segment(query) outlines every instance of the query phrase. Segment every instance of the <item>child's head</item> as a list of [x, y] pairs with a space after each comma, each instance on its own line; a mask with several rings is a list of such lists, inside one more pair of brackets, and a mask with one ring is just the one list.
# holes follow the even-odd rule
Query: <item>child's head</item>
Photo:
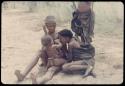
[[50, 33], [54, 33], [55, 32], [56, 24], [56, 20], [54, 16], [47, 16], [45, 19], [45, 24], [49, 32]]
[[43, 46], [48, 47], [46, 46], [51, 46], [53, 44], [53, 40], [51, 36], [47, 35], [46, 34], [43, 38], [42, 36], [41, 42]]
[[59, 33], [59, 38], [61, 43], [64, 44], [69, 43], [73, 36], [73, 35], [71, 31], [67, 29], [63, 29], [65, 30], [61, 30]]
[[88, 11], [91, 7], [91, 2], [85, 1], [87, 2], [79, 2], [78, 5], [78, 11], [80, 12], [84, 12]]

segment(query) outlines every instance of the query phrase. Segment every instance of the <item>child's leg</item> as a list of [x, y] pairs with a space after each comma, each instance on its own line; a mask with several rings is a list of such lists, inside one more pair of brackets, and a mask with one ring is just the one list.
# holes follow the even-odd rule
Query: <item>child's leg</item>
[[46, 71], [47, 73], [47, 68], [45, 66], [41, 66], [40, 65], [39, 70], [36, 74], [31, 73], [30, 76], [30, 77], [32, 80], [32, 84], [37, 84], [37, 78], [36, 80], [37, 77], [45, 75]]
[[15, 73], [16, 77], [17, 75], [18, 81], [22, 81], [31, 70], [37, 63], [39, 59], [38, 55], [37, 57], [33, 59], [29, 65], [27, 66], [23, 72], [24, 73], [20, 73], [20, 70], [16, 70]]
[[32, 72], [30, 76], [32, 80], [32, 84], [37, 84], [36, 77]]
[[57, 67], [53, 66], [54, 67], [50, 67], [44, 76], [37, 79], [37, 83], [39, 84], [43, 84], [48, 81], [52, 79], [53, 75], [61, 68]]
[[16, 70], [15, 73], [15, 74], [17, 77], [18, 81], [22, 81], [24, 79], [24, 75], [20, 73], [20, 70]]
[[37, 76], [43, 76], [47, 71], [47, 67], [45, 66], [40, 66], [39, 65], [38, 70]]

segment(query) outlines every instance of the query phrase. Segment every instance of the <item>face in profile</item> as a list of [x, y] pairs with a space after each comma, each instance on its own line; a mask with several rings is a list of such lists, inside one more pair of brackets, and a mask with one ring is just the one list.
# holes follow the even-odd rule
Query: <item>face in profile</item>
[[59, 35], [59, 39], [60, 41], [63, 45], [66, 44], [66, 40], [64, 36], [63, 38], [63, 36]]
[[70, 38], [68, 37], [64, 37], [59, 35], [59, 39], [62, 44], [65, 45], [65, 44], [70, 42]]

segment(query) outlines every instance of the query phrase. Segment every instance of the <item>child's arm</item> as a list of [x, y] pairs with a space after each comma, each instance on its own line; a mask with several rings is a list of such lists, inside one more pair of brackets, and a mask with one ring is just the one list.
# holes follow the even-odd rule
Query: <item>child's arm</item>
[[53, 42], [55, 42], [55, 44], [51, 46], [57, 48], [61, 48], [62, 46], [62, 45], [59, 40], [60, 39], [57, 39]]
[[62, 46], [61, 42], [60, 44], [53, 44], [52, 46], [53, 48], [57, 48], [58, 49], [62, 47]]
[[43, 47], [41, 51], [41, 55], [40, 56], [42, 61], [42, 65], [45, 66], [47, 65], [47, 56], [45, 51], [45, 47]]

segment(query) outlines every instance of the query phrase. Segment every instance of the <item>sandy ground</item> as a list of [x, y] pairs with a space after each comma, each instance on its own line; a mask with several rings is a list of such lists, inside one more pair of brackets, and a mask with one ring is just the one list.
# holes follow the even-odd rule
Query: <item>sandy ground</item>
[[[31, 80], [28, 75], [25, 80], [19, 83], [16, 82], [16, 78], [14, 74], [15, 69], [19, 69], [23, 71], [25, 67], [29, 64], [31, 59], [34, 57], [36, 52], [41, 48], [40, 39], [43, 34], [43, 31], [40, 24], [41, 20], [39, 14], [31, 13], [15, 13], [17, 14], [11, 13], [3, 13], [2, 16], [2, 55], [1, 62], [2, 60], [1, 73], [1, 77], [2, 83], [7, 84], [31, 84]], [[91, 76], [87, 76], [84, 80], [81, 75], [67, 75], [63, 73], [59, 73], [50, 81], [47, 83], [54, 84], [119, 84], [123, 82], [123, 30], [122, 23], [117, 24], [119, 25], [113, 24], [108, 24], [104, 27], [100, 24], [96, 24], [95, 31], [95, 36], [93, 40], [93, 45], [95, 46], [96, 50], [96, 55], [95, 57], [96, 61], [95, 68], [94, 70], [97, 75], [96, 79]], [[65, 27], [71, 27], [68, 25], [66, 26], [57, 26], [58, 30], [62, 29]], [[38, 65], [30, 72], [35, 72], [39, 69], [37, 69]]]

